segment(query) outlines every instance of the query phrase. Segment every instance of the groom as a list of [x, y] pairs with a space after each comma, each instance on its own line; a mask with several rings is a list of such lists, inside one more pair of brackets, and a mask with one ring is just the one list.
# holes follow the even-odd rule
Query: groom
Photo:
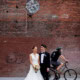
[[45, 50], [47, 50], [47, 46], [44, 44], [42, 44], [41, 47], [41, 51], [39, 55], [40, 55], [40, 70], [42, 75], [44, 79], [45, 80], [49, 80], [48, 74], [50, 66], [50, 54]]

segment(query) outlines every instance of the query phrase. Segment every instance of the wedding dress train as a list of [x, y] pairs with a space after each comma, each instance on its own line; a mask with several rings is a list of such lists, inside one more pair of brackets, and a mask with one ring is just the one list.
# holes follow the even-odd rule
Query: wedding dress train
[[[35, 71], [31, 64], [30, 65], [30, 69], [25, 79], [23, 80], [43, 80], [43, 78], [40, 72], [40, 71], [39, 69], [36, 73]], [[32, 62], [34, 65], [38, 65], [38, 62], [39, 54], [34, 55], [34, 53], [31, 53], [30, 55], [32, 58]]]

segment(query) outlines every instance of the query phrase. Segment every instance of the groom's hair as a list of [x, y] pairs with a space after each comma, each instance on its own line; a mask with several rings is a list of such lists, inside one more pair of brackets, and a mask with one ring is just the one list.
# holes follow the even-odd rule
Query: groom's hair
[[42, 45], [45, 49], [46, 48], [48, 47], [44, 44], [41, 44], [41, 47]]

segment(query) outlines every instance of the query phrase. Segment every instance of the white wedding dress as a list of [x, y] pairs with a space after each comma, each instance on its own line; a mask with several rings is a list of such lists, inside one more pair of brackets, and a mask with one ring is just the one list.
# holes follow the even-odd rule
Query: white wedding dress
[[[37, 71], [37, 74], [30, 63], [30, 69], [25, 79], [23, 80], [43, 80], [43, 78], [40, 72], [40, 70]], [[30, 55], [32, 58], [32, 62], [34, 65], [38, 65], [38, 62], [39, 54], [34, 55], [32, 52]]]

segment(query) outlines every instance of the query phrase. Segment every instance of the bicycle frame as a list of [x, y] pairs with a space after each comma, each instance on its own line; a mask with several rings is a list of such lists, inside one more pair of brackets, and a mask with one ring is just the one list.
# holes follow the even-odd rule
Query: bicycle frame
[[66, 69], [67, 71], [69, 69], [67, 65], [68, 62], [65, 62], [63, 65], [64, 68], [63, 68], [61, 72], [62, 72]]
[[[74, 80], [76, 80], [77, 79], [77, 74], [76, 71], [74, 69], [69, 69], [67, 65], [68, 62], [66, 62], [63, 64], [63, 67], [62, 67], [63, 69], [60, 71], [62, 73], [62, 71], [65, 79], [65, 80], [67, 80], [67, 77], [66, 74], [68, 73], [70, 77], [72, 76], [71, 70], [72, 72], [74, 72], [74, 75], [75, 75]], [[56, 79], [56, 80], [60, 78], [60, 75], [62, 75], [58, 71], [52, 67], [49, 69], [54, 72], [53, 72], [55, 75], [54, 79]], [[64, 67], [64, 68], [63, 67]], [[66, 69], [66, 70], [65, 69]], [[65, 70], [65, 71], [64, 70]]]

